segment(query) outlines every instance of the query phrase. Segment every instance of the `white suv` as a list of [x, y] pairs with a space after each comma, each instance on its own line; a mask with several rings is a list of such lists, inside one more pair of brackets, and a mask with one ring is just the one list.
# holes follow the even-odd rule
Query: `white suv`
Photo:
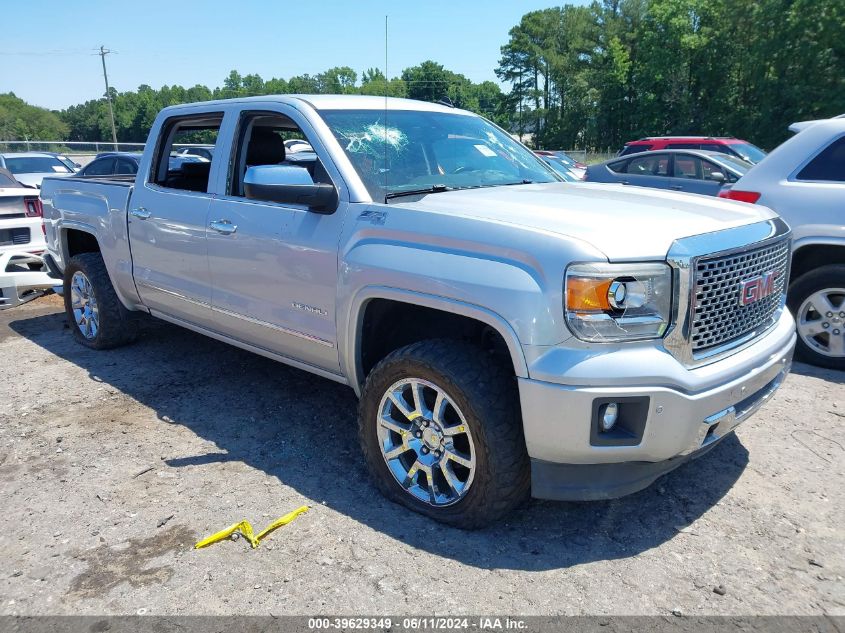
[[799, 337], [796, 349], [796, 357], [814, 364], [835, 369], [845, 369], [845, 117], [792, 124], [790, 129], [799, 133], [778, 147], [730, 188], [725, 188], [719, 195], [733, 200], [764, 205], [776, 211], [791, 225], [793, 232], [793, 258], [788, 298], [788, 304], [796, 319]]

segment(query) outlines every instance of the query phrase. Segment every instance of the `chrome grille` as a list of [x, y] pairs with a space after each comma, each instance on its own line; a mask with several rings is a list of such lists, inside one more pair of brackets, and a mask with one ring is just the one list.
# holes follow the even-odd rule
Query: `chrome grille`
[[[701, 258], [695, 263], [694, 300], [690, 341], [693, 353], [700, 353], [737, 341], [758, 330], [769, 325], [782, 303], [787, 279], [789, 256], [789, 240], [785, 239], [760, 248], [718, 256]], [[769, 272], [775, 272], [774, 288], [771, 294], [745, 305], [740, 304], [740, 286], [742, 282], [750, 280]]]

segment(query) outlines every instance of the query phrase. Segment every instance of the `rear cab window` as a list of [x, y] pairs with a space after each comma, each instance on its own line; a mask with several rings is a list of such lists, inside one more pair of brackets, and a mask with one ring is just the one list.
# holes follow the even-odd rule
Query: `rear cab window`
[[797, 174], [796, 180], [803, 181], [845, 182], [845, 136], [842, 136], [831, 143], [806, 164]]

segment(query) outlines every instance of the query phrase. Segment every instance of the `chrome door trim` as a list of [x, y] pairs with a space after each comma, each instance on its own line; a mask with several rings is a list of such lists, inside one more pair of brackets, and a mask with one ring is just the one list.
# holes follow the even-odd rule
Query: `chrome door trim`
[[211, 308], [210, 303], [191, 298], [178, 292], [163, 288], [145, 281], [143, 280], [136, 279], [136, 285], [147, 289], [163, 293], [191, 304], [206, 308]]
[[670, 248], [666, 261], [672, 269], [674, 297], [670, 328], [663, 339], [664, 348], [688, 368], [693, 368], [714, 362], [725, 356], [739, 351], [753, 344], [759, 336], [776, 325], [785, 307], [785, 292], [782, 298], [780, 309], [775, 313], [773, 323], [761, 329], [748, 334], [738, 341], [733, 341], [702, 354], [693, 354], [690, 340], [691, 310], [694, 300], [694, 289], [692, 277], [698, 258], [705, 257], [723, 256], [763, 247], [790, 235], [791, 229], [779, 216], [765, 221], [730, 229], [683, 238], [675, 241]]
[[329, 347], [336, 347], [333, 342], [302, 332], [284, 327], [245, 315], [214, 306], [211, 307], [214, 312], [242, 320], [257, 325], [265, 327], [286, 334], [307, 340], [322, 345]]
[[295, 330], [287, 328], [242, 314], [217, 307], [205, 302], [190, 298], [180, 293], [157, 286], [144, 281], [138, 280], [137, 284], [148, 289], [161, 292], [197, 306], [208, 308], [214, 312], [242, 320], [254, 324], [325, 346], [334, 348], [335, 344], [328, 340]]
[[150, 312], [152, 316], [185, 328], [214, 339], [257, 354], [265, 357], [337, 382], [345, 385], [349, 385], [347, 378], [341, 374], [329, 371], [315, 365], [286, 356], [259, 346], [254, 345], [241, 340], [201, 326], [153, 309]]

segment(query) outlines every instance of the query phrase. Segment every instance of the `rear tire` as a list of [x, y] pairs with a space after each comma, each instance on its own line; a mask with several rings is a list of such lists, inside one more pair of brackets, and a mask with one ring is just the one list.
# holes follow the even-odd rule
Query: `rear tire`
[[792, 282], [788, 294], [788, 306], [796, 321], [798, 336], [795, 355], [798, 360], [822, 367], [841, 370], [845, 370], [845, 265], [827, 265], [807, 273]]
[[[528, 498], [530, 487], [530, 467], [522, 429], [516, 381], [506, 365], [476, 346], [449, 340], [428, 340], [409, 345], [391, 353], [373, 369], [366, 380], [359, 408], [359, 437], [368, 467], [375, 484], [387, 498], [438, 521], [466, 529], [482, 528], [512, 511]], [[421, 395], [415, 399], [413, 393], [418, 388]]]
[[99, 350], [114, 348], [134, 341], [138, 334], [138, 325], [132, 318], [130, 313], [120, 302], [115, 292], [101, 254], [95, 252], [76, 255], [70, 259], [64, 273], [64, 303], [69, 325], [75, 339], [84, 346]]

